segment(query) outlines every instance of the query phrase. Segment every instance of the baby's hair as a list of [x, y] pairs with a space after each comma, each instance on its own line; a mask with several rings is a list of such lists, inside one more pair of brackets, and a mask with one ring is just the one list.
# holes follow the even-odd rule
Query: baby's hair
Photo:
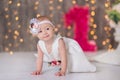
[[48, 17], [44, 16], [40, 16], [36, 18], [40, 21], [46, 20], [51, 21]]

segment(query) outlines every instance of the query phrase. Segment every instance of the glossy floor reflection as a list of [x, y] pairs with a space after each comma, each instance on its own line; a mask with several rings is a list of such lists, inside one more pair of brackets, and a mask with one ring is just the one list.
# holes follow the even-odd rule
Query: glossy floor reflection
[[[109, 64], [105, 64], [93, 62], [92, 63], [97, 66], [97, 72], [93, 73], [71, 73], [66, 75], [66, 76], [61, 77], [57, 77], [53, 74], [59, 69], [56, 68], [52, 69], [54, 68], [49, 68], [49, 69], [45, 66], [47, 66], [46, 64], [44, 65], [43, 74], [38, 76], [34, 76], [29, 74], [34, 70], [35, 70], [35, 66], [36, 66], [35, 62], [36, 57], [34, 56], [34, 52], [16, 52], [12, 55], [11, 55], [7, 53], [0, 53], [0, 80], [120, 80], [120, 75], [119, 77], [120, 71], [120, 66], [111, 65]], [[100, 54], [100, 51], [99, 52]]]

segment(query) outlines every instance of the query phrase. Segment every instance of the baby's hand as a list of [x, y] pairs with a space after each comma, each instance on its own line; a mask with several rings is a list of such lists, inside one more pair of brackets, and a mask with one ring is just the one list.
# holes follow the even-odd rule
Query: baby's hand
[[40, 75], [42, 73], [39, 71], [35, 71], [30, 74], [32, 75]]
[[65, 76], [65, 72], [60, 71], [54, 74], [57, 76]]

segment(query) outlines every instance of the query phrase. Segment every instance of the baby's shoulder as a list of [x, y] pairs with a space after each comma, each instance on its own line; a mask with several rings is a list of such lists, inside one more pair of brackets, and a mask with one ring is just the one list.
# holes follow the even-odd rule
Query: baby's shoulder
[[40, 39], [37, 44], [40, 45], [43, 43], [42, 39], [41, 41]]
[[37, 42], [40, 43], [42, 41], [40, 40]]
[[58, 39], [59, 42], [64, 41], [62, 37]]
[[66, 43], [65, 42], [63, 38], [62, 36], [60, 39], [59, 37], [58, 44]]

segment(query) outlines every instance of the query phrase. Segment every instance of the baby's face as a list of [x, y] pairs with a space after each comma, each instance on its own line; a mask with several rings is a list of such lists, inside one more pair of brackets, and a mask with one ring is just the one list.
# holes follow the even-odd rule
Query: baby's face
[[47, 24], [41, 24], [39, 30], [38, 35], [37, 35], [39, 39], [44, 41], [48, 41], [54, 38], [54, 28], [51, 24], [45, 23]]

